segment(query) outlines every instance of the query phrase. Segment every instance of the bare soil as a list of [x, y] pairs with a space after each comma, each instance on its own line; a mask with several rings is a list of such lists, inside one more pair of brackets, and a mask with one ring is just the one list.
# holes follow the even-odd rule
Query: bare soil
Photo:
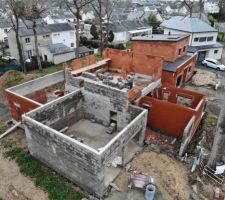
[[[161, 154], [153, 152], [144, 152], [136, 157], [131, 163], [131, 168], [134, 170], [139, 171], [155, 178], [157, 189], [162, 195], [162, 199], [171, 200], [177, 199], [182, 200], [190, 200], [191, 189], [188, 183], [188, 173], [185, 167], [178, 161], [162, 153]], [[121, 189], [126, 190], [128, 183], [128, 178], [130, 173], [126, 172], [123, 172], [114, 183]], [[179, 172], [179, 177], [178, 175]]]
[[[44, 191], [39, 188], [36, 187], [31, 179], [21, 174], [18, 166], [15, 161], [11, 160], [9, 160], [3, 157], [3, 149], [4, 148], [0, 147], [0, 198], [4, 200], [48, 200], [48, 194]], [[17, 129], [8, 136], [7, 135], [7, 139], [12, 139], [17, 142], [18, 146], [22, 147], [23, 148], [27, 147], [27, 145], [24, 131], [21, 129]]]

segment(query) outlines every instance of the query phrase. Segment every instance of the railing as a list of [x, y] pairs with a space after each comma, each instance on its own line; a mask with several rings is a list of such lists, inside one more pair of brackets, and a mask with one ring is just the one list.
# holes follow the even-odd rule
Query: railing
[[225, 183], [225, 179], [224, 175], [220, 174], [215, 174], [215, 170], [211, 169], [209, 166], [205, 165], [204, 164], [201, 160], [199, 167], [200, 172], [202, 176], [206, 176], [208, 178], [213, 182], [221, 186], [221, 185]]

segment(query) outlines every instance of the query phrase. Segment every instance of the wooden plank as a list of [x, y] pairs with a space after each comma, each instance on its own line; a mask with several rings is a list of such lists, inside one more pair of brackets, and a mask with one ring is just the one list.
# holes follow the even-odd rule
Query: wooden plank
[[106, 63], [112, 59], [105, 59], [101, 61], [100, 61], [97, 63], [90, 65], [86, 67], [81, 68], [77, 70], [72, 71], [72, 73], [73, 75], [81, 73], [85, 71], [87, 71], [93, 69], [94, 69], [103, 65], [108, 64]]
[[6, 132], [1, 135], [0, 134], [0, 139], [6, 136], [7, 135], [15, 129], [20, 125], [21, 125], [21, 122], [16, 123], [13, 127], [12, 127], [6, 131]]

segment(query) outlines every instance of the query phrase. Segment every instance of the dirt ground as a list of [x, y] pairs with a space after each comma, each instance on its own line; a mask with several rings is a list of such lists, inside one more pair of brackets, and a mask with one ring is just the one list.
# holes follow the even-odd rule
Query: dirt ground
[[[190, 198], [191, 189], [188, 183], [188, 173], [185, 167], [181, 163], [174, 159], [164, 154], [160, 154], [155, 152], [144, 152], [136, 157], [131, 163], [131, 168], [136, 171], [140, 171], [145, 174], [154, 177], [156, 184], [157, 190], [162, 194], [162, 199], [169, 200], [179, 199], [180, 200], [189, 200]], [[114, 183], [122, 190], [126, 190], [128, 185], [128, 178], [131, 173], [124, 171], [118, 178]], [[177, 176], [177, 172], [179, 172], [179, 176]]]
[[[46, 192], [36, 187], [33, 182], [29, 177], [27, 177], [20, 173], [19, 168], [15, 162], [16, 161], [10, 160], [9, 160], [3, 157], [3, 150], [1, 146], [0, 149], [0, 198], [4, 200], [48, 200], [48, 196]], [[8, 139], [12, 139], [17, 142], [18, 145], [23, 148], [27, 146], [26, 140], [25, 138], [24, 131], [21, 129], [17, 129], [17, 130], [10, 134], [7, 138]]]

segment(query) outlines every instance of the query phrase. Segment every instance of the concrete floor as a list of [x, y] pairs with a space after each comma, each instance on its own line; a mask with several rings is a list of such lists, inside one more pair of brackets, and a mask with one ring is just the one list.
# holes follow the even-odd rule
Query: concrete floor
[[83, 140], [85, 144], [97, 150], [100, 148], [104, 147], [112, 138], [116, 136], [118, 132], [114, 132], [113, 134], [107, 134], [106, 131], [108, 127], [106, 127], [102, 125], [91, 121], [86, 119], [82, 119], [75, 123], [71, 126], [69, 128], [65, 133], [66, 135], [70, 136], [72, 135]]

